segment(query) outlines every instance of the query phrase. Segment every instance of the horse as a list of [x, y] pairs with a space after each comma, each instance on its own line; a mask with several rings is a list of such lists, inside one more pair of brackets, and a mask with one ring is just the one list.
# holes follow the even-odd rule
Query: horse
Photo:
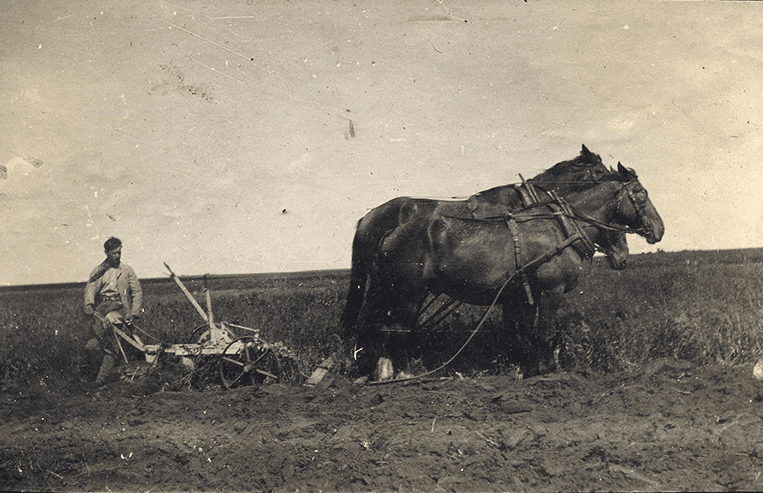
[[617, 230], [606, 230], [603, 234], [603, 240], [597, 249], [605, 255], [612, 270], [625, 270], [629, 254], [629, 248], [627, 242], [627, 236], [624, 232]]
[[[353, 240], [349, 291], [340, 324], [345, 339], [353, 337], [360, 322], [361, 309], [371, 274], [370, 269], [374, 262], [380, 242], [397, 227], [417, 219], [444, 216], [484, 218], [519, 209], [527, 205], [532, 198], [518, 186], [512, 184], [495, 187], [475, 194], [465, 199], [453, 199], [445, 200], [405, 197], [397, 197], [373, 209], [358, 221]], [[562, 195], [578, 190], [609, 175], [611, 171], [603, 164], [600, 156], [592, 152], [583, 143], [580, 155], [571, 160], [559, 162], [549, 169], [530, 179], [529, 183], [554, 191]]]
[[[664, 234], [664, 224], [635, 172], [618, 164], [618, 170], [609, 172], [605, 178], [583, 190], [567, 194], [564, 199], [554, 194], [554, 201], [540, 203], [515, 213], [506, 212], [497, 218], [480, 219], [446, 216], [419, 216], [398, 227], [380, 243], [374, 265], [374, 282], [369, 288], [363, 309], [366, 320], [393, 328], [392, 333], [404, 334], [416, 328], [421, 308], [428, 293], [443, 294], [458, 301], [476, 305], [501, 304], [512, 347], [526, 376], [545, 373], [553, 369], [556, 315], [563, 295], [576, 287], [582, 277], [586, 260], [593, 256], [595, 243], [615, 250], [622, 233], [637, 233], [651, 244], [659, 242]], [[391, 344], [388, 334], [372, 330], [363, 332], [362, 342], [371, 357], [376, 356], [379, 344], [387, 344], [379, 353], [398, 365], [405, 348], [405, 334]], [[380, 358], [377, 369], [390, 363]]]

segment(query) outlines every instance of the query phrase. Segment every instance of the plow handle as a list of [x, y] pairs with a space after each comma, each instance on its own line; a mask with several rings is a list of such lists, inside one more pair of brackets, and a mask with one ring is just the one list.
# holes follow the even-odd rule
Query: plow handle
[[131, 339], [128, 335], [119, 329], [106, 318], [99, 313], [94, 311], [94, 316], [106, 327], [110, 327], [115, 338], [118, 346], [123, 357], [126, 362], [130, 362], [129, 361], [125, 353], [119, 338], [121, 336], [130, 343], [141, 351], [145, 351], [141, 344], [140, 347], [136, 342]]
[[170, 273], [171, 278], [175, 281], [181, 290], [186, 296], [201, 316], [205, 322], [209, 322], [209, 318], [205, 312], [196, 300], [184, 285], [175, 273], [171, 269], [165, 262], [164, 265]]

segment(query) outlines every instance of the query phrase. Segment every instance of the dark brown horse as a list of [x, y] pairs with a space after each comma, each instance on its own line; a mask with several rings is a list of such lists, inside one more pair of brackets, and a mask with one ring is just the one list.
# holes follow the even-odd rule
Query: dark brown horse
[[[524, 208], [528, 197], [523, 197], [515, 185], [506, 185], [493, 188], [476, 194], [464, 200], [444, 200], [404, 197], [395, 198], [375, 208], [358, 221], [356, 232], [353, 240], [350, 285], [344, 312], [341, 321], [345, 338], [351, 338], [356, 334], [357, 326], [362, 323], [359, 318], [371, 272], [381, 241], [396, 228], [411, 221], [443, 216], [471, 218], [485, 218]], [[609, 171], [603, 164], [600, 156], [590, 151], [583, 145], [579, 156], [571, 160], [558, 163], [551, 168], [529, 180], [533, 184], [548, 190], [552, 190], [563, 196], [578, 190], [609, 175]]]
[[[525, 372], [532, 374], [548, 371], [553, 363], [554, 327], [561, 296], [577, 286], [583, 272], [586, 259], [593, 255], [593, 242], [612, 249], [622, 232], [639, 233], [650, 243], [659, 242], [664, 234], [664, 224], [635, 173], [618, 164], [618, 171], [609, 173], [603, 181], [590, 185], [587, 190], [568, 193], [565, 201], [541, 204], [500, 218], [482, 220], [442, 216], [432, 217], [419, 216], [396, 228], [380, 245], [375, 264], [374, 281], [369, 288], [366, 300], [372, 302], [363, 308], [365, 321], [372, 327], [415, 329], [423, 302], [428, 293], [443, 294], [460, 301], [476, 305], [502, 304], [512, 342]], [[361, 332], [360, 344], [373, 349], [382, 339], [373, 330]], [[400, 364], [400, 342], [387, 347], [396, 364]], [[369, 351], [372, 357], [382, 354]]]

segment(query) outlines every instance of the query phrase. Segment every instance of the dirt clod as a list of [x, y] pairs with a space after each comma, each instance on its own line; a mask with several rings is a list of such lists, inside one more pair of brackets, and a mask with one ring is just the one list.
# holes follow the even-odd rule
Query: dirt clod
[[435, 384], [374, 387], [358, 385], [337, 374], [326, 389], [275, 384], [226, 391], [221, 389], [162, 391], [159, 381], [138, 377], [141, 367], [123, 369], [121, 377], [102, 387], [48, 382], [44, 388], [7, 388], [0, 403], [0, 471], [3, 488], [23, 490], [254, 490], [285, 491], [305, 490], [342, 491], [393, 490], [503, 491], [530, 490], [676, 490], [759, 489], [763, 462], [763, 425], [760, 382], [751, 377], [752, 368], [691, 367], [684, 362], [665, 360], [628, 374], [560, 374], [522, 381], [507, 377], [460, 378]]

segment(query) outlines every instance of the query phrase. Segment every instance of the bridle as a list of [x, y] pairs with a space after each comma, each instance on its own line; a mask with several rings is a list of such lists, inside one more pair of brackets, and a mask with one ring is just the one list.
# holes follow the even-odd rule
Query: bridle
[[[578, 219], [598, 227], [612, 231], [620, 231], [627, 234], [634, 234], [647, 235], [653, 232], [652, 226], [647, 224], [646, 202], [640, 204], [630, 186], [639, 183], [635, 180], [625, 182], [621, 181], [619, 182], [625, 191], [632, 204], [641, 224], [640, 228], [634, 228], [613, 223], [604, 222], [579, 212], [575, 208], [571, 206], [574, 212], [575, 217]], [[622, 197], [620, 197], [617, 206], [617, 211], [620, 212], [622, 208]]]
[[[638, 183], [636, 180], [625, 182], [621, 182], [635, 210], [641, 224], [641, 227], [636, 229], [631, 229], [630, 232], [645, 235], [653, 234], [653, 226], [647, 221], [648, 217], [646, 209], [646, 201], [642, 202], [638, 201], [633, 190], [628, 186]], [[618, 204], [618, 212], [621, 210], [621, 200]]]

